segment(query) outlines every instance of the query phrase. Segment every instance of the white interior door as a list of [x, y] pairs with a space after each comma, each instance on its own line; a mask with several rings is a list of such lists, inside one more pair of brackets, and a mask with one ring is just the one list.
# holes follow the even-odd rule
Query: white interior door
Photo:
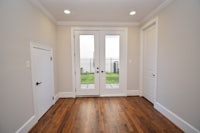
[[156, 44], [156, 24], [154, 24], [144, 29], [143, 34], [143, 96], [153, 103], [154, 103], [155, 99], [155, 95], [156, 79]]
[[52, 52], [52, 50], [47, 48], [43, 48], [39, 46], [33, 45], [31, 45], [31, 61], [33, 86], [34, 91], [35, 107], [36, 114], [39, 119], [49, 108], [50, 108], [53, 103], [54, 97], [54, 90], [53, 71]]
[[75, 78], [76, 86], [76, 95], [96, 95], [101, 96], [126, 95], [126, 52], [125, 35], [125, 31], [119, 31], [121, 30], [116, 31], [102, 30], [93, 30], [89, 31], [83, 30], [78, 31], [78, 30], [74, 32], [75, 36], [75, 62], [76, 70], [75, 74], [76, 80]]

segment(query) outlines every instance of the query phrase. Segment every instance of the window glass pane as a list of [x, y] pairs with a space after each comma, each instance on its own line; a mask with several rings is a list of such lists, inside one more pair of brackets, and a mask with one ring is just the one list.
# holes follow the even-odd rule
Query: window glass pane
[[105, 38], [105, 62], [106, 78], [106, 88], [119, 88], [119, 73], [120, 69], [119, 66], [120, 48], [120, 36], [118, 35], [106, 35]]
[[94, 89], [94, 84], [95, 80], [94, 75], [94, 35], [80, 35], [80, 72], [81, 78], [80, 82], [81, 86], [81, 89]]

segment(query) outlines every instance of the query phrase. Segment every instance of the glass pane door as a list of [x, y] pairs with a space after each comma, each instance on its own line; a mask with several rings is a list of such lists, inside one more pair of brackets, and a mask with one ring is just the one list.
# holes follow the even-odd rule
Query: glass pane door
[[101, 38], [100, 57], [100, 66], [101, 70], [100, 79], [100, 86], [101, 90], [100, 91], [100, 95], [104, 96], [119, 96], [126, 95], [126, 90], [125, 92], [126, 86], [126, 53], [126, 45], [124, 37], [124, 31], [102, 31], [101, 34]]
[[126, 59], [126, 45], [124, 42], [124, 32], [119, 30], [120, 31], [109, 31], [103, 30], [95, 31], [97, 30], [91, 31], [75, 31], [75, 62], [76, 70], [75, 74], [76, 80], [76, 95], [88, 95], [86, 96], [94, 95], [107, 96], [120, 95], [118, 96], [126, 95]]
[[97, 37], [95, 32], [84, 31], [77, 31], [75, 37], [76, 57], [76, 87], [77, 95], [99, 95], [99, 75], [98, 66], [99, 62], [98, 57], [99, 55], [97, 41]]

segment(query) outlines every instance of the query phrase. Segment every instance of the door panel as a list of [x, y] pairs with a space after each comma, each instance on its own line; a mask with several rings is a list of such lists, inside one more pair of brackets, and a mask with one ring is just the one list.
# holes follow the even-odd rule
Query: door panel
[[101, 76], [100, 86], [101, 90], [100, 91], [102, 96], [117, 95], [121, 96], [126, 95], [126, 69], [127, 71], [126, 64], [126, 53], [125, 32], [123, 31], [102, 31], [101, 34], [101, 43], [102, 45], [100, 49], [101, 56], [100, 57], [100, 67], [104, 72], [100, 74]]
[[143, 68], [143, 89], [144, 97], [145, 97], [150, 101], [153, 103], [154, 103], [154, 97], [156, 74], [156, 69], [155, 71], [156, 63], [156, 31], [155, 24], [151, 26], [144, 30], [144, 51]]
[[31, 55], [32, 53], [31, 57], [33, 81], [33, 86], [35, 97], [34, 95], [36, 112], [38, 118], [39, 118], [50, 108], [53, 103], [54, 90], [53, 71], [52, 55], [52, 51], [49, 49], [47, 49], [41, 48], [37, 46], [33, 46], [32, 48]]
[[76, 37], [75, 39], [76, 65], [76, 94], [79, 95], [99, 95], [99, 69], [99, 62], [98, 58], [99, 55], [97, 41], [98, 37], [96, 32], [90, 31], [80, 32], [82, 31], [78, 31], [74, 33]]

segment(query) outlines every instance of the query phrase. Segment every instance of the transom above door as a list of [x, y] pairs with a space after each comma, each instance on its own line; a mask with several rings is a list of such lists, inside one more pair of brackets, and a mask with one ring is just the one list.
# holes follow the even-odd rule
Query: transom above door
[[75, 91], [77, 96], [122, 96], [126, 95], [126, 55], [126, 42], [125, 38], [126, 34], [126, 30], [117, 29], [113, 30], [89, 30], [83, 29], [85, 30], [73, 30], [74, 35], [75, 61]]

